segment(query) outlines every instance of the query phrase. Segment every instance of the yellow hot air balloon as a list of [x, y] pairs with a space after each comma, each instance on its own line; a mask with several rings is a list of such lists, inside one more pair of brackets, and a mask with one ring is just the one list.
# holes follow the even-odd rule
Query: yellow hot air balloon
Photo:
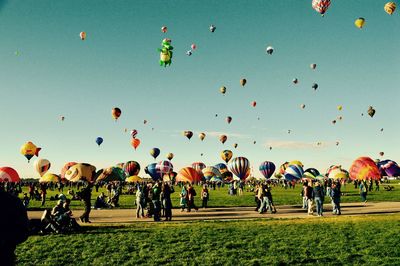
[[204, 133], [200, 133], [199, 136], [200, 140], [203, 141], [206, 136], [206, 134]]
[[342, 109], [342, 105], [338, 105], [337, 108], [340, 112]]
[[131, 176], [127, 178], [126, 178], [125, 182], [129, 183], [142, 182], [143, 180], [141, 177], [137, 176]]
[[384, 8], [385, 12], [386, 12], [390, 15], [392, 15], [395, 11], [396, 7], [396, 3], [392, 2], [389, 2], [385, 4]]
[[51, 165], [51, 163], [46, 159], [39, 159], [34, 162], [34, 167], [37, 172], [38, 172], [41, 177], [48, 171]]
[[365, 19], [361, 17], [357, 19], [356, 18], [354, 25], [355, 23], [355, 26], [361, 29], [361, 27], [362, 29], [365, 23]]
[[220, 87], [220, 92], [223, 94], [225, 94], [227, 89], [225, 88], [227, 87], [224, 86]]
[[46, 173], [46, 174], [42, 176], [39, 180], [40, 183], [50, 183], [50, 182], [54, 183], [58, 183], [60, 181], [60, 177], [58, 175], [51, 173]]
[[289, 161], [289, 165], [296, 165], [302, 167], [304, 167], [304, 165], [302, 164], [303, 163], [297, 160], [295, 160], [290, 162]]
[[31, 142], [28, 142], [21, 146], [20, 150], [21, 154], [25, 156], [28, 160], [28, 163], [33, 156], [38, 156], [41, 149], [41, 148], [38, 147]]
[[228, 162], [232, 157], [233, 155], [232, 151], [228, 150], [225, 150], [221, 152], [221, 157], [227, 164]]
[[172, 153], [168, 153], [167, 155], [167, 159], [170, 160], [172, 160], [174, 156], [174, 154]]

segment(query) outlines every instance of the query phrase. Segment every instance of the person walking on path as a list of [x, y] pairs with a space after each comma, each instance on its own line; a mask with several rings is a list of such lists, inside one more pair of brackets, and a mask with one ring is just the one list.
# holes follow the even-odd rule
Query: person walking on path
[[201, 191], [202, 207], [203, 209], [207, 208], [207, 204], [209, 199], [209, 193], [206, 183], [203, 187], [202, 191]]
[[136, 204], [137, 208], [136, 213], [136, 218], [144, 218], [144, 209], [146, 204], [145, 200], [145, 196], [141, 187], [142, 186], [138, 186], [136, 194]]
[[340, 186], [336, 184], [338, 183], [334, 183], [333, 182], [330, 196], [332, 199], [333, 205], [333, 209], [332, 213], [336, 215], [341, 215], [340, 199], [341, 195]]
[[194, 197], [196, 196], [196, 192], [194, 188], [190, 183], [188, 186], [187, 192], [188, 196], [188, 212], [190, 212], [193, 207], [196, 210], [194, 211], [198, 211], [198, 209], [195, 204]]
[[307, 201], [308, 211], [308, 215], [312, 215], [313, 213], [313, 199], [314, 197], [313, 192], [313, 188], [308, 183], [307, 186], [305, 189], [305, 194]]
[[185, 209], [187, 205], [187, 191], [185, 186], [182, 186], [182, 189], [180, 195], [180, 201], [181, 211], [183, 212]]
[[366, 203], [367, 201], [367, 193], [368, 189], [365, 181], [361, 181], [363, 182], [360, 182], [359, 186], [359, 190], [361, 199], [362, 202]]
[[323, 205], [325, 193], [323, 188], [319, 182], [316, 182], [316, 184], [313, 190], [314, 199], [316, 204], [316, 207], [317, 215], [321, 217], [322, 215], [323, 217]]
[[306, 182], [304, 183], [303, 184], [302, 190], [301, 194], [303, 202], [302, 207], [302, 208], [306, 210], [307, 208], [308, 210], [308, 201], [306, 195], [307, 185], [308, 183]]

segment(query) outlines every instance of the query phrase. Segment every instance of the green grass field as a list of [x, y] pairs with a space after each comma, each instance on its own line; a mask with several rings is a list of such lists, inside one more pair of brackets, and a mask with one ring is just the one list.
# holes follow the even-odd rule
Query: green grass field
[[[228, 186], [223, 187], [222, 189], [210, 190], [210, 197], [209, 206], [212, 207], [249, 206], [255, 206], [254, 197], [254, 193], [245, 190], [243, 196], [232, 196], [228, 195]], [[272, 190], [273, 198], [276, 205], [298, 205], [302, 203], [300, 194], [301, 190], [301, 185], [297, 185], [295, 189], [285, 189], [281, 187], [274, 187]], [[385, 191], [382, 184], [379, 191], [368, 192], [368, 201], [374, 202], [387, 201], [400, 201], [400, 187], [398, 179], [397, 181], [391, 181], [390, 185], [396, 188], [392, 191]], [[360, 198], [358, 190], [351, 184], [342, 187], [342, 191], [344, 195], [342, 198], [342, 202], [360, 202]], [[135, 195], [122, 195], [120, 198], [120, 208], [134, 208]], [[179, 207], [179, 198], [180, 188], [175, 186], [175, 193], [172, 194], [172, 199], [174, 207]], [[92, 205], [97, 197], [101, 192], [106, 192], [105, 188], [101, 188], [97, 194], [93, 189], [92, 198]], [[82, 208], [83, 204], [79, 201], [72, 201], [71, 205], [73, 209]], [[196, 204], [201, 206], [200, 195], [201, 187], [195, 186], [198, 195], [196, 198]], [[40, 201], [31, 201], [29, 207], [32, 208], [40, 208]], [[47, 200], [45, 207], [50, 208], [54, 207], [56, 202]], [[58, 191], [52, 191], [48, 190], [47, 199], [59, 193]], [[68, 189], [64, 189], [65, 195]], [[328, 202], [328, 198], [326, 196], [326, 202]], [[26, 187], [23, 191], [27, 191]]]
[[400, 265], [400, 214], [351, 217], [347, 216], [327, 218], [237, 221], [225, 221], [172, 223], [138, 223], [127, 226], [85, 226], [82, 233], [67, 235], [32, 236], [17, 248], [18, 263], [22, 265], [156, 265], [164, 264], [179, 265], [308, 265], [316, 264], [335, 265]]

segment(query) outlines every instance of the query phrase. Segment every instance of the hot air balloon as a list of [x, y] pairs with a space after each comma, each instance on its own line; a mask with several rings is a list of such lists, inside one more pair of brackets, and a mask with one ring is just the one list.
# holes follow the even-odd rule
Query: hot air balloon
[[289, 165], [289, 162], [286, 162], [282, 164], [279, 168], [279, 172], [282, 176]]
[[21, 154], [25, 156], [29, 162], [32, 157], [35, 156], [39, 157], [39, 151], [42, 149], [38, 147], [31, 142], [28, 142], [21, 146], [20, 150]]
[[191, 49], [194, 50], [197, 48], [197, 45], [193, 43], [191, 46]]
[[319, 89], [318, 88], [318, 84], [317, 83], [313, 83], [312, 88], [315, 90]]
[[35, 169], [41, 177], [50, 169], [51, 165], [51, 163], [46, 159], [39, 159], [34, 162], [34, 167]]
[[77, 182], [83, 180], [83, 181], [92, 182], [95, 180], [96, 174], [96, 167], [92, 165], [85, 163], [79, 163], [72, 165], [65, 173], [64, 178], [71, 182]]
[[191, 56], [192, 55], [192, 51], [190, 50], [189, 49], [186, 53], [187, 56]]
[[221, 179], [221, 174], [219, 170], [215, 167], [214, 166], [210, 166], [205, 168], [202, 170], [203, 175], [205, 179], [205, 180], [209, 180], [214, 177]]
[[313, 168], [309, 168], [305, 170], [303, 176], [311, 179], [315, 179], [316, 177], [320, 175], [320, 173], [317, 169]]
[[45, 174], [39, 179], [39, 183], [56, 183], [60, 182], [61, 179], [60, 178], [58, 175], [51, 173], [47, 173]]
[[365, 23], [365, 19], [361, 17], [357, 19], [356, 19], [354, 23], [357, 28], [361, 29], [364, 25]]
[[233, 117], [230, 116], [226, 117], [226, 121], [229, 125], [231, 123], [232, 119], [232, 118]]
[[227, 138], [227, 136], [225, 135], [220, 135], [219, 139], [222, 144], [224, 144], [226, 142]]
[[338, 121], [334, 120], [333, 119], [332, 124], [336, 124], [336, 122]]
[[328, 9], [330, 5], [331, 0], [313, 0], [312, 3], [312, 8], [316, 11], [322, 15], [320, 16], [324, 16], [325, 13]]
[[268, 46], [266, 49], [266, 53], [270, 55], [272, 55], [273, 51], [274, 53], [274, 48], [272, 46]]
[[340, 144], [339, 141], [336, 141], [336, 146], [338, 146]]
[[206, 166], [204, 163], [200, 162], [195, 162], [193, 163], [192, 163], [191, 167], [197, 171], [201, 176], [202, 174], [202, 170], [207, 167]]
[[243, 157], [236, 157], [231, 160], [228, 165], [229, 170], [239, 178], [239, 179], [244, 180], [249, 176], [250, 172], [250, 164], [247, 158]]
[[136, 137], [138, 133], [139, 132], [135, 129], [134, 129], [132, 130], [131, 130], [130, 134], [132, 138], [136, 138]]
[[222, 151], [220, 155], [223, 161], [224, 160], [227, 164], [228, 162], [232, 157], [233, 154], [232, 151], [228, 150], [223, 150], [225, 151]]
[[369, 106], [369, 108], [367, 112], [370, 117], [372, 118], [375, 114], [376, 111], [375, 110], [372, 106]]
[[172, 153], [168, 153], [167, 155], [167, 159], [170, 160], [172, 160], [174, 156], [174, 154]]
[[209, 29], [212, 33], [216, 30], [216, 26], [212, 25], [210, 25]]
[[65, 120], [65, 117], [64, 116], [60, 116], [60, 120], [63, 121]]
[[1, 167], [0, 170], [0, 182], [20, 182], [20, 178], [17, 172], [17, 171], [10, 167]]
[[396, 162], [391, 160], [385, 160], [378, 163], [378, 166], [380, 170], [382, 175], [390, 176], [391, 177], [395, 177], [400, 176], [400, 168]]
[[340, 112], [341, 111], [343, 107], [341, 106], [343, 105], [338, 105], [337, 108]]
[[191, 131], [185, 131], [184, 130], [183, 135], [189, 139], [190, 140], [193, 135], [193, 132]]
[[80, 32], [80, 37], [82, 41], [86, 39], [86, 32]]
[[143, 124], [147, 124], [147, 120], [143, 120]]
[[225, 173], [227, 170], [228, 172], [227, 165], [223, 163], [220, 163], [214, 166], [219, 170], [221, 174]]
[[114, 109], [113, 107], [111, 114], [112, 112], [112, 116], [116, 122], [121, 115], [121, 109], [116, 107]]
[[357, 159], [352, 163], [352, 164], [349, 171], [350, 173], [350, 178], [353, 180], [367, 180], [371, 179], [376, 180], [381, 178], [380, 172], [377, 166], [373, 160], [371, 158], [367, 157], [361, 157]]
[[101, 137], [97, 137], [95, 141], [99, 147], [103, 142], [103, 138]]
[[166, 160], [164, 160], [157, 163], [156, 167], [157, 173], [158, 171], [161, 175], [162, 176], [166, 174], [168, 174], [173, 171], [173, 166], [171, 162]]
[[225, 88], [227, 87], [224, 86], [220, 87], [220, 92], [223, 94], [225, 94], [227, 89]]
[[74, 165], [78, 164], [75, 162], [69, 162], [65, 164], [61, 170], [61, 179], [65, 179], [65, 174], [68, 169]]
[[298, 80], [299, 79], [295, 78], [291, 81], [295, 84], [298, 84]]
[[131, 143], [132, 147], [136, 150], [140, 144], [141, 143], [140, 139], [134, 138], [135, 139], [131, 139]]
[[131, 176], [125, 179], [126, 184], [127, 183], [132, 183], [143, 182], [143, 179], [141, 177], [137, 176]]
[[150, 175], [151, 178], [155, 181], [156, 181], [162, 178], [161, 174], [158, 171], [156, 167], [157, 165], [157, 163], [153, 163], [146, 166], [144, 170], [146, 174]]
[[313, 64], [310, 64], [310, 68], [314, 70], [314, 68], [315, 70], [317, 65], [315, 63], [311, 63]]
[[380, 157], [381, 156], [384, 156], [384, 152], [379, 152]]
[[241, 86], [245, 86], [247, 82], [247, 80], [243, 78], [243, 79], [240, 80], [240, 84]]
[[238, 146], [238, 144], [236, 143], [232, 146], [235, 148], [239, 147]]
[[254, 107], [256, 107], [257, 104], [256, 101], [254, 101], [250, 104]]
[[199, 138], [202, 142], [206, 136], [206, 134], [205, 133], [201, 133], [199, 134]]
[[129, 161], [125, 163], [124, 162], [123, 169], [124, 173], [125, 171], [126, 176], [135, 176], [139, 174], [141, 168], [139, 163], [135, 161]]
[[326, 176], [330, 179], [336, 179], [334, 180], [341, 179], [347, 179], [349, 177], [349, 173], [341, 168], [342, 167], [337, 167], [330, 171], [328, 175]]
[[287, 167], [284, 173], [284, 176], [286, 180], [290, 181], [294, 180], [298, 180], [302, 178], [304, 173], [303, 169], [301, 166], [294, 164], [292, 164]]
[[202, 177], [196, 170], [191, 167], [184, 167], [186, 168], [182, 168], [178, 173], [176, 177], [176, 182], [183, 182], [196, 183], [201, 181]]
[[290, 160], [289, 165], [297, 165], [301, 167], [304, 167], [304, 165], [302, 164], [303, 163], [297, 160], [293, 160], [295, 161], [291, 161]]
[[162, 26], [161, 29], [162, 32], [165, 33], [167, 32], [168, 28], [166, 26]]
[[269, 179], [272, 175], [274, 173], [275, 169], [276, 168], [274, 163], [273, 162], [265, 161], [261, 163], [259, 167], [259, 170], [263, 176], [267, 179]]
[[385, 12], [389, 14], [390, 15], [392, 15], [395, 11], [396, 7], [396, 3], [392, 2], [389, 2], [385, 4], [384, 8]]
[[125, 181], [126, 177], [126, 174], [123, 169], [116, 167], [111, 167], [103, 169], [102, 169], [97, 172], [96, 175], [96, 182], [106, 182], [121, 181]]
[[305, 108], [305, 104], [301, 104], [300, 106], [302, 110], [303, 109]]
[[256, 144], [256, 141], [253, 141], [253, 144]]
[[150, 151], [150, 155], [155, 159], [157, 158], [160, 153], [160, 150], [157, 148], [152, 148]]

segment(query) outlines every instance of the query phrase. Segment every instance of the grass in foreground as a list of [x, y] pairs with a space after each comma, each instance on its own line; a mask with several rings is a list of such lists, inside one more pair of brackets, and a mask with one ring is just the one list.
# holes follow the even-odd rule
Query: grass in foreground
[[[232, 207], [255, 206], [254, 193], [245, 190], [243, 196], [234, 196], [228, 195], [228, 187], [227, 186], [214, 190], [210, 190], [210, 196], [209, 207]], [[299, 205], [303, 203], [300, 194], [302, 188], [299, 183], [294, 189], [285, 189], [281, 187], [273, 187], [272, 192], [275, 204], [276, 205]], [[390, 185], [396, 188], [392, 191], [385, 191], [382, 184], [380, 187], [380, 191], [373, 191], [368, 193], [368, 201], [372, 202], [389, 201], [400, 201], [400, 191], [399, 180], [391, 181]], [[342, 187], [342, 191], [344, 195], [342, 198], [342, 202], [361, 202], [358, 189], [354, 189], [353, 184], [348, 184]], [[121, 195], [120, 200], [120, 208], [134, 208], [135, 196], [133, 195]], [[179, 195], [181, 188], [175, 185], [175, 193], [172, 194], [173, 207], [179, 207]], [[196, 202], [197, 206], [201, 206], [201, 202], [200, 197], [201, 187], [195, 185], [196, 193], [197, 191]], [[73, 209], [82, 208], [84, 207], [80, 201], [72, 201], [71, 205]], [[99, 193], [104, 191], [107, 196], [107, 192], [104, 188], [100, 188], [99, 192], [96, 193], [93, 189], [92, 198], [92, 205]], [[32, 208], [40, 208], [40, 201], [31, 201], [29, 207]], [[56, 202], [47, 200], [45, 207], [50, 208], [54, 207]], [[54, 191], [48, 190], [47, 199], [59, 193], [58, 191]], [[328, 197], [326, 197], [326, 203], [330, 203]], [[68, 189], [64, 189], [64, 193], [66, 193]], [[24, 191], [28, 189], [25, 187]]]
[[25, 265], [134, 265], [140, 264], [151, 265], [163, 264], [180, 265], [243, 265], [310, 264], [344, 265], [398, 265], [400, 260], [400, 215], [390, 215], [368, 216], [305, 219], [272, 220], [195, 222], [177, 223], [139, 223], [127, 226], [103, 227], [88, 226], [83, 233], [67, 235], [32, 236], [17, 248], [18, 264]]

